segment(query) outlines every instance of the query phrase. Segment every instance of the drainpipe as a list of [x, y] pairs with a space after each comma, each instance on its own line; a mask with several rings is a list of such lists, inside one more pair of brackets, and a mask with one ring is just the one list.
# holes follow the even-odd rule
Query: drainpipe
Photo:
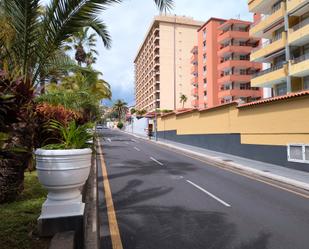
[[[287, 41], [286, 41], [285, 48], [285, 54], [287, 66], [289, 66], [289, 62], [291, 58], [290, 53], [290, 48]], [[289, 14], [285, 13], [284, 18], [284, 23], [286, 35], [287, 40], [288, 40], [288, 32], [289, 28], [288, 15]], [[287, 80], [287, 93], [288, 93], [292, 92], [291, 81], [291, 77], [288, 71]]]
[[174, 68], [174, 110], [176, 110], [176, 15], [175, 13], [174, 30], [174, 38], [173, 36], [174, 42], [173, 40], [174, 44], [174, 66], [173, 64]]

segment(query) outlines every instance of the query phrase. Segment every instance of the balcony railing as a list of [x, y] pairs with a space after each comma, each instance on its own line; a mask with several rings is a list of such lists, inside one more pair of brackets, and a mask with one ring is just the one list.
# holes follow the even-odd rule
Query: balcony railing
[[269, 73], [283, 68], [284, 67], [284, 63], [280, 63], [280, 64], [274, 66], [270, 68], [259, 72], [253, 75], [253, 78], [255, 78]]
[[309, 18], [306, 19], [295, 25], [290, 29], [290, 33], [294, 32], [300, 29], [309, 24]]
[[283, 3], [274, 6], [271, 11], [270, 14], [266, 15], [263, 15], [261, 19], [258, 22], [251, 24], [251, 28], [255, 27], [256, 26], [260, 23], [265, 20], [269, 17], [274, 14], [282, 8], [284, 3], [282, 2]]
[[295, 58], [291, 61], [291, 64], [296, 64], [302, 62], [306, 60], [309, 60], [309, 53], [307, 54], [305, 54], [299, 57]]
[[277, 34], [274, 38], [273, 36], [273, 39], [271, 39], [264, 41], [260, 47], [255, 47], [257, 48], [252, 49], [252, 52], [254, 52], [260, 49], [264, 48], [269, 45], [283, 38], [283, 33], [281, 33]]

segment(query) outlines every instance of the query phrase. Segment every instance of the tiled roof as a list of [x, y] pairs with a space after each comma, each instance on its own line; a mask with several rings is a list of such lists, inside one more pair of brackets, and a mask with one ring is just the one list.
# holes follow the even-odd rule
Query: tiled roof
[[268, 103], [278, 101], [294, 98], [303, 96], [308, 95], [309, 95], [309, 90], [305, 91], [298, 92], [292, 93], [290, 93], [286, 95], [269, 98], [256, 101], [239, 105], [238, 108], [246, 107], [250, 106], [254, 106], [256, 105]]
[[223, 107], [227, 107], [226, 106], [238, 104], [238, 102], [236, 101], [231, 101], [233, 102], [226, 103], [219, 105], [207, 108], [199, 109], [200, 112], [205, 111], [211, 110]]

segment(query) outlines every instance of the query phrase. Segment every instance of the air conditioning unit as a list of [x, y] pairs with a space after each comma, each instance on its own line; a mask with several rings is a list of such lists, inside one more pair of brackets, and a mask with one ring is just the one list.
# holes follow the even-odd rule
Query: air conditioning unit
[[288, 161], [303, 163], [309, 163], [309, 144], [288, 144], [287, 149]]

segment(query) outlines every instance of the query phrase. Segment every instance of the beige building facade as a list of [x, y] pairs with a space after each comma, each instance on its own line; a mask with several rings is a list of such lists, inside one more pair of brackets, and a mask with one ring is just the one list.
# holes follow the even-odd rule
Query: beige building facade
[[136, 110], [144, 110], [150, 112], [158, 109], [162, 110], [166, 109], [171, 110], [182, 108], [182, 103], [180, 103], [180, 95], [185, 94], [188, 99], [184, 107], [190, 107], [192, 99], [190, 82], [191, 78], [191, 66], [190, 62], [191, 56], [190, 52], [192, 48], [197, 42], [197, 38], [196, 33], [198, 29], [203, 23], [187, 17], [173, 16], [156, 16], [151, 25], [142, 44], [139, 49], [134, 61], [135, 67], [135, 90]]

